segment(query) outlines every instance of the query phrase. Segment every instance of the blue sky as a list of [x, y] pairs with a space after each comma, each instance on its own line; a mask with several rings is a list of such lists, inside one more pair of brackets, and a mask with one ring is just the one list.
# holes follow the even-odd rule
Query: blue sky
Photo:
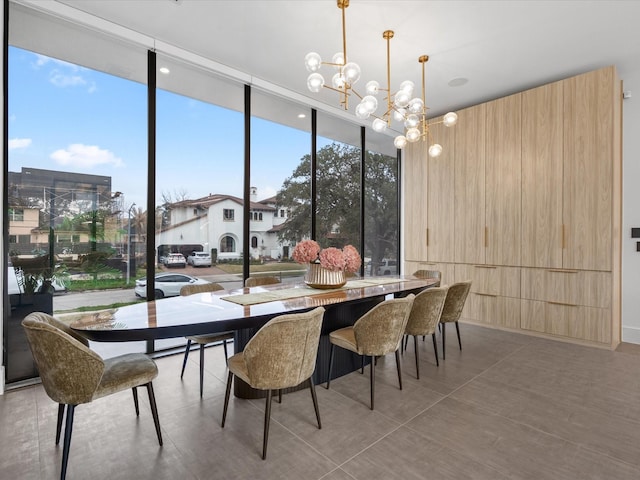
[[[9, 171], [19, 171], [23, 167], [28, 167], [111, 176], [112, 190], [124, 192], [126, 204], [146, 205], [147, 151], [147, 91], [144, 85], [12, 47], [9, 52]], [[173, 196], [186, 193], [188, 198], [197, 198], [214, 192], [242, 196], [244, 145], [242, 114], [164, 91], [157, 91], [157, 204], [163, 192]], [[258, 187], [258, 200], [274, 195], [311, 147], [309, 133], [255, 119], [252, 123], [252, 186]]]

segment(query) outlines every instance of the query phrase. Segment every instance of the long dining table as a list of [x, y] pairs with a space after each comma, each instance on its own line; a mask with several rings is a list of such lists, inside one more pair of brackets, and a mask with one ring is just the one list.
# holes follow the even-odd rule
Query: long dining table
[[[326, 310], [324, 317], [314, 379], [316, 384], [327, 380], [330, 347], [329, 332], [353, 324], [360, 316], [390, 296], [401, 296], [419, 292], [434, 285], [438, 280], [417, 278], [410, 276], [385, 276], [350, 279], [342, 288], [324, 290], [311, 288], [303, 283], [273, 285], [225, 290], [161, 299], [87, 314], [76, 319], [69, 326], [91, 341], [106, 342], [144, 341], [229, 331], [234, 331], [234, 350], [239, 353], [257, 330], [271, 319], [282, 314], [304, 312], [322, 305]], [[361, 367], [361, 357], [343, 349], [337, 349], [331, 378], [342, 376]], [[235, 381], [234, 395], [244, 398], [258, 398], [264, 393], [253, 389], [241, 381]]]

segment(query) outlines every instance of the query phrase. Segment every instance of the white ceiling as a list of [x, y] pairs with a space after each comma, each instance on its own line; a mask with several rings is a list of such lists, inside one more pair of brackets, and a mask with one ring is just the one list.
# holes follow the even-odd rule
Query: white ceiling
[[[421, 72], [417, 57], [427, 53], [427, 103], [433, 116], [615, 63], [621, 76], [638, 68], [640, 61], [640, 1], [617, 1], [454, 1], [352, 0], [346, 11], [347, 48], [349, 59], [358, 63], [362, 69], [361, 91], [366, 81], [374, 79], [386, 84], [386, 45], [381, 33], [388, 29], [396, 31], [391, 43], [391, 89], [395, 91], [402, 80], [408, 79], [420, 86]], [[72, 7], [139, 33], [165, 45], [171, 45], [247, 74], [253, 83], [263, 81], [335, 108], [339, 95], [326, 89], [321, 94], [311, 94], [306, 86], [305, 54], [314, 50], [327, 60], [341, 48], [341, 16], [335, 0], [57, 0], [16, 0], [43, 9]], [[447, 86], [449, 81], [459, 77], [468, 78], [468, 83], [458, 87]]]

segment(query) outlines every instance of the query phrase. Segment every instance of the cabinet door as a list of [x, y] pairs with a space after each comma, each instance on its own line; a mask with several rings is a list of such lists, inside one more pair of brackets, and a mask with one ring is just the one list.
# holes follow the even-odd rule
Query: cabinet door
[[562, 268], [562, 192], [563, 158], [563, 82], [557, 82], [537, 88], [522, 93], [522, 266], [553, 268]]
[[430, 144], [437, 143], [443, 147], [443, 153], [438, 157], [428, 159], [427, 183], [428, 187], [427, 191], [429, 215], [427, 219], [428, 225], [427, 253], [429, 261], [438, 262], [454, 262], [454, 226], [452, 220], [454, 216], [454, 149], [455, 127], [446, 127], [441, 123], [430, 127], [431, 139]]
[[521, 255], [521, 94], [516, 94], [487, 103], [486, 112], [486, 150], [485, 159], [486, 219], [486, 263], [494, 265], [520, 265]]
[[464, 263], [485, 263], [485, 142], [486, 108], [485, 103], [459, 111], [455, 134], [454, 191], [455, 195], [454, 208], [454, 222], [455, 244], [454, 256], [455, 262]]
[[408, 143], [403, 155], [404, 199], [404, 244], [405, 248], [404, 257], [406, 261], [425, 261], [427, 257], [427, 199], [425, 174], [427, 166], [427, 142]]
[[611, 271], [613, 162], [614, 142], [614, 121], [615, 90], [614, 84], [615, 70], [611, 67], [563, 80], [564, 110], [564, 164], [563, 211], [564, 233], [563, 268]]

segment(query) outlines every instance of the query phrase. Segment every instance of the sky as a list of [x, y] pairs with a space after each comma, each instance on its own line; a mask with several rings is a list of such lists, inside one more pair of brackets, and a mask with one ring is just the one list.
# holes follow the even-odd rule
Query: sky
[[[145, 85], [13, 47], [9, 47], [9, 171], [17, 172], [26, 167], [110, 176], [112, 180], [112, 191], [124, 192], [125, 208], [136, 202], [137, 207], [146, 205], [147, 175], [147, 90]], [[197, 198], [213, 193], [226, 194], [242, 197], [244, 153], [243, 114], [165, 91], [157, 90], [156, 204], [162, 203], [162, 196]], [[310, 148], [310, 133], [255, 118], [252, 122], [252, 160], [251, 185], [257, 187], [259, 200], [275, 195]]]

